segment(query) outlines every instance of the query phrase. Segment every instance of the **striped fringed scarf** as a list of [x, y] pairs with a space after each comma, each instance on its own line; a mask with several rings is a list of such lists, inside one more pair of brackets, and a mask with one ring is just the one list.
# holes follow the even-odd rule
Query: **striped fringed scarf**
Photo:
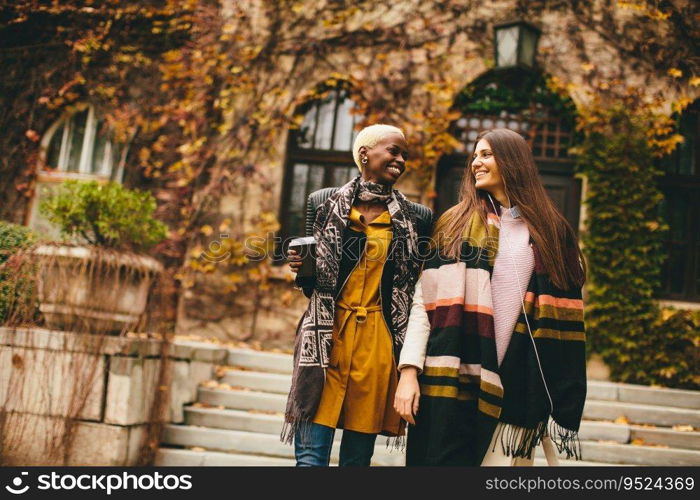
[[[488, 210], [486, 227], [476, 210], [465, 234], [459, 261], [435, 255], [426, 263], [420, 281], [431, 328], [424, 369], [420, 377], [421, 400], [415, 426], [408, 432], [407, 465], [481, 465], [498, 423], [502, 421], [496, 441], [508, 456], [528, 458], [547, 431], [560, 452], [565, 451], [567, 458], [580, 459], [579, 427], [586, 395], [585, 342], [581, 288], [562, 290], [554, 287], [544, 272], [540, 254], [534, 246], [535, 268], [525, 295], [525, 307], [536, 346], [536, 354], [522, 312], [519, 317], [506, 353], [500, 368], [497, 361], [490, 280], [498, 247], [498, 219], [492, 209]], [[574, 265], [579, 265], [574, 249], [569, 249]], [[540, 372], [540, 364], [549, 393], [549, 397]]]

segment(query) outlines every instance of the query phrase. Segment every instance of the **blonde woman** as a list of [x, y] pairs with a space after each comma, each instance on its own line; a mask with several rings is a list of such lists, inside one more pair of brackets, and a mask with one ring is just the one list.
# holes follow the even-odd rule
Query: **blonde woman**
[[[316, 242], [316, 275], [310, 280], [296, 279], [310, 300], [309, 306], [300, 321], [296, 335], [293, 378], [288, 400], [282, 437], [286, 442], [294, 441], [297, 466], [328, 466], [335, 429], [344, 429], [340, 449], [340, 465], [370, 465], [377, 435], [400, 436], [405, 432], [402, 420], [392, 405], [398, 378], [396, 363], [403, 343], [413, 291], [421, 266], [418, 244], [421, 237], [427, 237], [431, 231], [432, 214], [426, 207], [409, 201], [392, 186], [404, 172], [407, 155], [407, 143], [401, 130], [393, 126], [378, 124], [362, 129], [354, 142], [353, 157], [362, 174], [341, 188], [328, 188], [310, 194], [307, 207], [307, 236], [314, 235]], [[300, 257], [291, 251], [288, 258], [295, 273], [300, 265]]]
[[551, 202], [542, 184], [529, 147], [521, 135], [507, 129], [495, 129], [480, 134], [463, 178], [460, 202], [441, 216], [434, 229], [435, 255], [427, 262], [415, 291], [406, 338], [399, 365], [401, 373], [395, 400], [396, 410], [413, 426], [408, 430], [407, 459], [408, 465], [532, 465], [535, 447], [541, 442], [551, 463], [557, 462], [552, 442], [569, 457], [580, 458], [578, 431], [586, 394], [585, 339], [581, 290], [585, 277], [585, 266], [574, 231]]

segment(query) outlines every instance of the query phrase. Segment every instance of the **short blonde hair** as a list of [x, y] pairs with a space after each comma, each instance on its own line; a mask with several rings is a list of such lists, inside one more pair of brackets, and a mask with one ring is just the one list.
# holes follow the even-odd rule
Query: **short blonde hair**
[[352, 151], [354, 160], [357, 166], [362, 173], [362, 164], [360, 160], [360, 156], [359, 149], [364, 146], [368, 148], [368, 149], [373, 147], [387, 135], [397, 133], [405, 140], [404, 133], [398, 128], [394, 126], [383, 124], [376, 124], [363, 128], [358, 134], [354, 142]]

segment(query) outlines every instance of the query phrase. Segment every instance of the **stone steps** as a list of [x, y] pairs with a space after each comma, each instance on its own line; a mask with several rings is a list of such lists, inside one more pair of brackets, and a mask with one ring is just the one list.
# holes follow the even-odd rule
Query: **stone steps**
[[[290, 378], [292, 371], [292, 356], [288, 354], [272, 353], [241, 348], [229, 349], [228, 364], [235, 367], [243, 368], [245, 370], [231, 369], [221, 381], [234, 386], [241, 385], [238, 381], [242, 382], [246, 387], [263, 391], [286, 394], [289, 388]], [[593, 400], [614, 401], [700, 410], [700, 391], [695, 391], [643, 386], [600, 381], [588, 380], [588, 399]], [[249, 381], [255, 385], [248, 385]]]
[[587, 399], [625, 402], [629, 403], [644, 404], [678, 408], [684, 408], [700, 410], [700, 391], [685, 390], [644, 386], [601, 381], [588, 381], [588, 388]]
[[228, 365], [239, 367], [249, 370], [274, 373], [279, 373], [291, 375], [293, 367], [292, 360], [292, 356], [288, 354], [284, 354], [240, 348], [230, 348], [227, 361]]
[[644, 465], [651, 466], [700, 466], [700, 450], [683, 450], [675, 448], [667, 448], [648, 446], [635, 446], [627, 444], [587, 441], [581, 441], [582, 456], [588, 460], [607, 464]]
[[221, 406], [234, 409], [281, 413], [285, 411], [287, 395], [267, 393], [256, 391], [232, 390], [228, 390], [205, 388], [200, 387], [198, 394], [198, 401], [205, 404], [213, 406]]
[[[293, 447], [280, 442], [278, 435], [244, 431], [180, 425], [167, 425], [165, 430], [163, 443], [171, 446], [204, 448], [211, 451], [293, 459]], [[625, 444], [581, 440], [582, 453], [586, 461], [601, 464], [619, 464], [683, 466], [700, 465], [700, 451], [644, 446], [632, 446]], [[405, 456], [402, 452], [388, 449], [380, 436], [376, 444], [372, 465], [399, 466], [404, 464]], [[338, 461], [338, 446], [333, 446], [332, 459]], [[537, 449], [536, 458], [544, 458], [541, 447]], [[576, 461], [566, 461], [572, 465], [577, 465]]]
[[[177, 425], [169, 425], [165, 427], [163, 443], [171, 446], [196, 447], [222, 452], [244, 453], [272, 457], [278, 457], [290, 459], [294, 458], [293, 446], [288, 445], [281, 442], [278, 435], [233, 430]], [[380, 437], [377, 441], [371, 465], [399, 466], [404, 464], [404, 454], [399, 451], [388, 450], [384, 443], [384, 439]], [[331, 457], [334, 462], [338, 460], [339, 447], [334, 445]]]
[[269, 434], [279, 435], [281, 431], [283, 423], [283, 415], [254, 413], [244, 410], [228, 409], [208, 408], [184, 407], [185, 419], [185, 423], [189, 425], [220, 429], [236, 430]]
[[641, 424], [649, 424], [659, 426], [691, 425], [695, 428], [700, 428], [700, 410], [695, 410], [684, 408], [677, 408], [653, 405], [631, 403], [612, 401], [603, 401], [587, 400], [584, 407], [583, 418], [597, 420], [614, 420], [623, 415], [630, 423]]
[[[175, 448], [161, 448], [158, 452], [155, 463], [156, 466], [281, 466], [290, 467], [295, 465], [295, 460], [282, 458], [252, 455], [248, 454], [231, 453], [203, 450], [205, 451]], [[607, 465], [595, 462], [560, 460], [560, 466], [596, 466]], [[547, 466], [546, 458], [536, 456], [534, 466]], [[338, 465], [333, 460], [330, 465]]]
[[[283, 416], [279, 414], [271, 414], [253, 413], [248, 411], [229, 409], [207, 408], [185, 407], [185, 423], [188, 425], [218, 429], [252, 432], [279, 436], [283, 425]], [[342, 429], [338, 429], [334, 436], [334, 441], [340, 442], [343, 433]]]
[[292, 459], [288, 459], [247, 454], [229, 453], [212, 451], [208, 450], [202, 451], [186, 449], [168, 448], [160, 448], [156, 456], [155, 463], [156, 466], [268, 466], [294, 466], [296, 462]]
[[[230, 367], [218, 382], [226, 386], [200, 386], [197, 395], [197, 405], [183, 407], [185, 421], [183, 425], [168, 425], [165, 430], [163, 443], [156, 460], [157, 465], [294, 466], [293, 447], [279, 442], [287, 393], [291, 384], [292, 355], [237, 348], [228, 351], [227, 363]], [[580, 431], [581, 444], [584, 461], [561, 460], [561, 465], [585, 466], [590, 465], [700, 465], [700, 432], [685, 432], [670, 428], [675, 425], [700, 427], [700, 392], [676, 390], [597, 381], [589, 381], [587, 399]], [[386, 438], [379, 436], [372, 465], [404, 465], [405, 454], [385, 447]], [[540, 446], [536, 452], [535, 465], [547, 465]], [[331, 462], [337, 463], [339, 445], [333, 448]], [[343, 432], [339, 430], [334, 439], [339, 442]]]
[[[690, 425], [696, 428], [700, 428], [700, 411], [684, 408], [677, 408], [612, 401], [603, 401], [587, 400], [584, 408], [583, 419], [588, 420], [608, 420], [613, 421], [620, 417], [625, 417], [630, 423], [639, 424], [647, 424], [659, 426]], [[200, 387], [198, 401], [209, 405], [242, 410], [251, 410], [269, 412], [284, 412], [286, 403], [286, 394], [246, 390], [230, 390], [206, 388]]]
[[[612, 441], [622, 444], [629, 443], [634, 440], [640, 440], [645, 444], [667, 446], [677, 448], [700, 450], [700, 432], [687, 432], [675, 431], [670, 429], [648, 428], [632, 425], [603, 422], [589, 421], [584, 420], [581, 425], [580, 434], [580, 439], [592, 441]], [[185, 407], [185, 422], [190, 425], [214, 428], [245, 431], [279, 435], [283, 422], [282, 414], [267, 414], [257, 413], [236, 409], [228, 409], [189, 407]], [[343, 431], [337, 431], [336, 440], [340, 439]]]
[[687, 449], [700, 450], [700, 432], [695, 431], [691, 432], [680, 432], [672, 429], [658, 428], [647, 428], [640, 426], [632, 425], [630, 428], [630, 441], [638, 440], [638, 439], [650, 444], [663, 445], [676, 448], [683, 448]]
[[249, 371], [245, 370], [231, 369], [222, 377], [221, 382], [236, 387], [245, 387], [254, 390], [282, 394], [287, 394], [291, 384], [291, 374], [266, 373], [257, 371]]

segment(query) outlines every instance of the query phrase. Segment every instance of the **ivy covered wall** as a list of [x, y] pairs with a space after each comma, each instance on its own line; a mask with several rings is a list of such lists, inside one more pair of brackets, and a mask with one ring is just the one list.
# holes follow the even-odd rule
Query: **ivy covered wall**
[[[626, 344], [614, 338], [620, 328], [631, 331], [627, 349], [651, 338], [648, 332], [658, 317], [649, 294], [658, 276], [658, 241], [664, 226], [653, 216], [659, 194], [646, 184], [636, 192], [631, 187], [657, 176], [634, 141], [665, 141], [674, 136], [673, 123], [657, 133], [644, 124], [622, 137], [595, 128], [599, 122], [615, 132], [626, 119], [587, 111], [598, 107], [628, 111], [633, 122], [642, 103], [652, 104], [656, 114], [667, 115], [698, 97], [700, 81], [698, 3], [684, 0], [582, 1], [478, 0], [341, 2], [294, 0], [237, 2], [230, 0], [151, 0], [130, 6], [116, 0], [74, 0], [63, 2], [21, 0], [0, 6], [0, 57], [6, 72], [0, 83], [1, 126], [6, 132], [0, 140], [0, 174], [4, 180], [0, 218], [22, 222], [36, 182], [41, 137], [53, 121], [81, 101], [95, 104], [124, 141], [136, 132], [126, 160], [127, 182], [151, 189], [158, 201], [160, 217], [170, 225], [169, 238], [155, 250], [177, 281], [172, 304], [187, 294], [198, 299], [189, 308], [180, 300], [180, 317], [195, 316], [195, 328], [219, 324], [239, 313], [261, 315], [259, 321], [231, 322], [218, 329], [225, 337], [243, 329], [247, 338], [263, 338], [268, 333], [287, 331], [290, 339], [302, 304], [289, 291], [289, 283], [272, 279], [277, 274], [268, 261], [252, 262], [243, 245], [248, 237], [268, 234], [276, 229], [286, 133], [299, 122], [294, 109], [317, 96], [319, 83], [346, 80], [365, 123], [385, 121], [401, 124], [410, 139], [412, 154], [406, 185], [430, 204], [437, 160], [456, 146], [447, 129], [455, 118], [454, 103], [469, 93], [469, 85], [493, 67], [493, 25], [517, 17], [538, 25], [542, 31], [537, 58], [540, 71], [549, 77], [547, 85], [574, 103], [584, 141], [578, 151], [582, 171], [589, 177], [588, 219], [591, 233], [584, 241], [593, 269], [589, 291], [591, 344], [603, 352]], [[640, 208], [631, 225], [607, 226], [611, 200], [630, 211]], [[224, 232], [230, 235], [221, 251], [222, 259], [203, 261], [200, 255]], [[628, 293], [626, 277], [646, 282]], [[639, 100], [626, 101], [629, 86], [640, 90]], [[275, 321], [280, 303], [286, 306], [284, 321]], [[624, 200], [606, 198], [619, 187]], [[233, 299], [253, 306], [236, 308]], [[659, 384], [677, 379], [658, 377]], [[631, 202], [644, 194], [639, 206]], [[622, 370], [615, 377], [631, 377]]]
[[580, 169], [588, 176], [588, 191], [584, 201], [587, 209], [586, 230], [583, 234], [584, 249], [589, 267], [588, 297], [586, 311], [587, 332], [590, 351], [599, 353], [608, 366], [612, 379], [632, 383], [653, 384], [696, 389], [700, 388], [700, 315], [685, 311], [662, 310], [654, 298], [659, 286], [661, 270], [667, 251], [662, 243], [668, 228], [659, 210], [659, 204], [663, 198], [658, 181], [663, 172], [655, 165], [655, 158], [669, 154], [677, 145], [680, 137], [674, 133], [675, 125], [673, 118], [661, 112], [636, 89], [629, 88], [625, 96], [615, 100], [598, 97], [582, 110], [577, 121], [583, 137], [578, 149]]

